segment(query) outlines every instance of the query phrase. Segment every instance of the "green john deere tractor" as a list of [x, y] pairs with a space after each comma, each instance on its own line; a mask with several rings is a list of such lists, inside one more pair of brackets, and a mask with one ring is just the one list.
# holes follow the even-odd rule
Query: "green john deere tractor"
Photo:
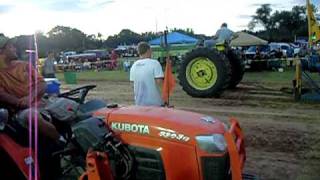
[[194, 97], [219, 97], [224, 90], [228, 88], [235, 88], [242, 79], [245, 69], [243, 60], [231, 49], [227, 43], [220, 44], [216, 44], [211, 47], [198, 47], [185, 54], [181, 64], [178, 77], [180, 84], [187, 93], [188, 94]]

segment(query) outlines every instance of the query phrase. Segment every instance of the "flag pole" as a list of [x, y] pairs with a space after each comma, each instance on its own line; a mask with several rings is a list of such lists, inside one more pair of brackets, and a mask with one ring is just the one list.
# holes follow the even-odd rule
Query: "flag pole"
[[[35, 92], [36, 96], [35, 103], [35, 107], [39, 106], [38, 105], [38, 100], [37, 96], [38, 92], [38, 80], [37, 82], [38, 76], [38, 57], [39, 59], [38, 50], [37, 33], [34, 33], [34, 39], [35, 57], [35, 76], [35, 81], [34, 79], [35, 85]], [[34, 135], [35, 141], [35, 167], [36, 165], [35, 172], [35, 180], [38, 180], [38, 157], [37, 159], [38, 153], [38, 130], [39, 129], [35, 128], [35, 137]], [[38, 127], [38, 116], [36, 112], [35, 117], [35, 127]]]
[[[168, 63], [170, 59], [169, 58], [169, 48], [167, 40], [167, 37], [168, 31], [166, 26], [166, 30], [164, 32], [164, 42], [166, 54], [166, 69], [168, 64]], [[166, 90], [168, 94], [168, 98], [166, 103], [165, 101], [165, 106], [169, 107], [169, 100], [170, 102], [169, 98], [170, 100], [169, 90], [169, 86], [166, 86]]]
[[308, 29], [308, 44], [310, 49], [312, 45], [312, 41], [311, 37], [312, 35], [311, 26], [311, 16], [312, 10], [310, 8], [310, 4], [309, 0], [306, 0], [307, 12]]

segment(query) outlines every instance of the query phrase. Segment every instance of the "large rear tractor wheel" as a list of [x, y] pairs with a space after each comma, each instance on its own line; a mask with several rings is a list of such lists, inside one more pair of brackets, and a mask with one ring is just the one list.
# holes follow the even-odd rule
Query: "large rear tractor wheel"
[[230, 63], [227, 57], [223, 54], [221, 54], [215, 50], [207, 48], [197, 48], [187, 53], [182, 61], [179, 72], [179, 76], [178, 76], [180, 84], [185, 92], [190, 95], [194, 97], [217, 97], [229, 86], [229, 82], [231, 77], [231, 72]]
[[228, 50], [227, 56], [230, 61], [231, 67], [231, 77], [230, 82], [228, 88], [235, 88], [241, 81], [243, 77], [245, 70], [245, 64], [243, 59], [239, 57], [231, 50], [229, 52]]

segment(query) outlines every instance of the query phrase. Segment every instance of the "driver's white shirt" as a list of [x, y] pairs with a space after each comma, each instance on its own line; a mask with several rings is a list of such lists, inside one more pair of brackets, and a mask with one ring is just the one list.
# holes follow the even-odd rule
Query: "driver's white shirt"
[[130, 81], [134, 81], [134, 93], [135, 103], [136, 105], [145, 106], [160, 106], [163, 104], [157, 84], [155, 80], [157, 78], [162, 78], [164, 77], [161, 65], [160, 64], [157, 60], [146, 58], [148, 59], [145, 59], [137, 60], [132, 66], [130, 70]]

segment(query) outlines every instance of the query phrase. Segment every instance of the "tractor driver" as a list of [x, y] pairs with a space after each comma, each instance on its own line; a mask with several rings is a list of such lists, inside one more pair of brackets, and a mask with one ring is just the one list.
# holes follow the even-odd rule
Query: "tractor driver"
[[[6, 106], [10, 110], [17, 115], [18, 123], [22, 125], [23, 127], [28, 128], [28, 120], [29, 112], [31, 112], [33, 120], [36, 113], [38, 114], [38, 123], [39, 133], [44, 135], [58, 143], [60, 143], [61, 137], [54, 126], [50, 123], [42, 118], [38, 110], [39, 108], [33, 108], [29, 106], [29, 99], [32, 100], [31, 104], [33, 104], [37, 101], [41, 105], [40, 101], [45, 92], [46, 85], [44, 80], [39, 74], [36, 79], [35, 78], [35, 69], [26, 62], [17, 60], [16, 49], [13, 42], [4, 38], [0, 38], [0, 103]], [[29, 89], [30, 85], [34, 91], [35, 87], [35, 80], [36, 80], [37, 84], [37, 94], [34, 93], [30, 94]], [[29, 75], [32, 80], [33, 81], [29, 82]]]
[[213, 47], [217, 44], [226, 43], [230, 43], [231, 40], [236, 37], [234, 32], [229, 29], [228, 30], [227, 23], [223, 23], [220, 28], [221, 29], [218, 29], [216, 33], [213, 37], [213, 39], [207, 40], [204, 42], [204, 46], [207, 47]]
[[140, 42], [138, 45], [138, 52], [140, 59], [135, 62], [132, 66], [130, 70], [130, 81], [133, 81], [134, 85], [134, 94], [135, 104], [141, 106], [162, 106], [163, 104], [160, 93], [159, 88], [160, 86], [162, 89], [163, 80], [164, 76], [161, 65], [157, 60], [151, 59], [152, 53], [151, 47], [148, 43], [144, 42]]
[[221, 26], [221, 28], [217, 30], [216, 35], [214, 36], [216, 40], [217, 43], [222, 43], [227, 42], [229, 43], [231, 41], [232, 37], [234, 34], [234, 32], [229, 29], [228, 30], [227, 23], [223, 23]]

